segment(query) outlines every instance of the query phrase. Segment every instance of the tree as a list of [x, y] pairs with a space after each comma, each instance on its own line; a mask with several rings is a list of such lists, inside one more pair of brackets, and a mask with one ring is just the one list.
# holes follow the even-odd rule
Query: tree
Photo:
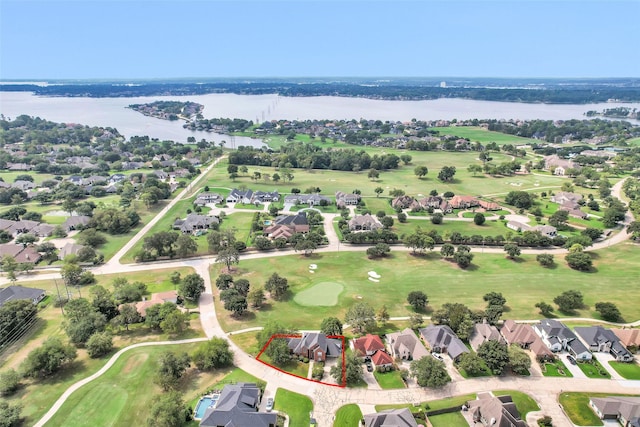
[[314, 250], [316, 250], [318, 246], [316, 242], [311, 239], [307, 238], [302, 238], [295, 244], [294, 249], [297, 252], [302, 251], [306, 257], [312, 254]]
[[234, 293], [224, 298], [224, 308], [227, 310], [232, 312], [234, 317], [239, 317], [247, 310], [248, 306], [246, 297], [240, 295], [235, 289], [231, 289], [226, 291], [223, 291], [223, 293]]
[[489, 292], [483, 296], [483, 300], [487, 302], [489, 306], [490, 305], [496, 305], [503, 306], [506, 304], [506, 300], [502, 294], [503, 293], [495, 292]]
[[379, 177], [379, 172], [375, 169], [373, 168], [369, 170], [368, 174], [368, 178], [371, 180], [377, 180]]
[[435, 244], [434, 240], [430, 236], [418, 229], [415, 233], [408, 235], [404, 238], [404, 242], [405, 246], [411, 249], [413, 254], [422, 253], [426, 249], [432, 250], [434, 248]]
[[607, 321], [614, 322], [622, 322], [623, 319], [619, 310], [615, 304], [610, 302], [599, 302], [595, 304], [595, 308], [600, 314], [603, 319]]
[[106, 331], [102, 332], [97, 332], [91, 335], [88, 340], [86, 344], [87, 352], [91, 358], [96, 358], [104, 355], [108, 353], [112, 350], [113, 346], [113, 338], [110, 332]]
[[65, 284], [69, 287], [75, 287], [80, 285], [81, 277], [84, 271], [81, 266], [76, 263], [76, 259], [72, 259], [68, 260], [66, 259], [61, 269], [60, 273]]
[[513, 260], [521, 254], [521, 250], [517, 244], [510, 243], [506, 243], [503, 248], [506, 253], [508, 254], [508, 258]]
[[381, 219], [381, 223], [385, 229], [389, 229], [393, 226], [394, 222], [393, 218], [389, 216], [386, 216]]
[[549, 224], [561, 230], [567, 229], [568, 223], [569, 212], [565, 210], [558, 210], [553, 213], [549, 219]]
[[239, 264], [239, 252], [235, 248], [229, 247], [218, 251], [218, 255], [216, 258], [216, 262], [220, 262], [225, 264], [227, 268], [226, 272], [227, 271], [232, 271], [232, 264]]
[[193, 354], [192, 357], [193, 362], [198, 369], [202, 371], [209, 371], [214, 369], [218, 369], [233, 365], [233, 352], [230, 350], [228, 341], [222, 338], [214, 337], [212, 339], [200, 345]]
[[222, 249], [232, 247], [236, 241], [235, 233], [234, 229], [226, 230], [213, 230], [207, 235], [207, 239], [210, 252], [215, 253], [219, 252]]
[[412, 329], [417, 329], [424, 324], [424, 319], [420, 313], [412, 313], [410, 316], [409, 321], [411, 330]]
[[250, 287], [250, 282], [246, 279], [239, 279], [234, 282], [234, 289], [238, 291], [239, 294], [245, 297], [248, 295]]
[[250, 290], [247, 296], [247, 299], [251, 306], [255, 308], [260, 308], [266, 299], [265, 297], [264, 290], [261, 288], [256, 288], [251, 290]]
[[473, 258], [473, 254], [470, 254], [472, 253], [465, 251], [461, 251], [458, 247], [458, 251], [454, 254], [453, 258], [454, 260], [460, 268], [464, 269], [470, 266]]
[[428, 168], [425, 166], [418, 166], [414, 168], [414, 174], [420, 179], [427, 175], [428, 173]]
[[376, 187], [374, 190], [375, 194], [376, 192], [376, 197], [379, 197], [384, 191], [385, 190], [381, 187]]
[[196, 253], [198, 249], [198, 244], [190, 235], [186, 234], [182, 234], [178, 236], [178, 237], [175, 243], [176, 248], [175, 252], [178, 257], [185, 257], [191, 254]]
[[17, 427], [21, 425], [21, 417], [22, 403], [17, 403], [12, 405], [5, 401], [0, 401], [0, 427]]
[[411, 375], [415, 377], [419, 386], [424, 387], [429, 387], [434, 388], [441, 387], [451, 381], [451, 379], [446, 370], [445, 364], [442, 362], [432, 357], [424, 357], [418, 360], [413, 360], [410, 365], [410, 369]]
[[536, 259], [540, 264], [541, 265], [545, 267], [550, 267], [554, 265], [554, 258], [553, 254], [537, 254]]
[[119, 314], [113, 319], [113, 323], [117, 326], [124, 326], [127, 331], [129, 330], [129, 325], [132, 324], [139, 323], [142, 319], [135, 306], [135, 304], [124, 304], [119, 307]]
[[179, 291], [178, 292], [180, 296], [188, 300], [196, 302], [200, 297], [200, 296], [205, 290], [205, 284], [204, 280], [200, 275], [196, 273], [192, 273], [184, 277], [179, 287]]
[[[64, 329], [70, 340], [70, 342], [77, 346], [84, 346], [88, 340], [94, 333], [103, 331], [106, 325], [106, 319], [104, 315], [96, 311], [92, 306], [88, 305], [88, 302], [82, 298], [72, 300], [66, 304], [67, 315], [67, 319], [63, 324]], [[86, 301], [88, 310], [79, 311], [77, 315], [74, 315], [72, 305], [78, 301]]]
[[265, 289], [270, 293], [272, 298], [276, 300], [281, 300], [285, 299], [288, 294], [289, 287], [287, 279], [280, 276], [276, 273], [273, 273], [267, 281], [265, 285]]
[[444, 166], [440, 171], [438, 175], [438, 179], [441, 181], [446, 182], [453, 180], [453, 178], [456, 172], [456, 168], [453, 166]]
[[577, 252], [570, 253], [565, 256], [565, 260], [569, 266], [573, 269], [581, 271], [589, 271], [592, 266], [592, 261], [591, 256], [587, 253], [580, 251], [575, 251]]
[[480, 226], [484, 224], [486, 220], [484, 214], [480, 213], [476, 213], [473, 220], [474, 220], [474, 224]]
[[222, 273], [224, 274], [220, 274], [216, 280], [216, 286], [220, 291], [228, 289], [232, 286], [233, 282], [233, 278], [230, 274]]
[[182, 399], [182, 394], [172, 390], [171, 392], [162, 394], [155, 399], [153, 405], [149, 411], [149, 417], [147, 420], [147, 427], [182, 427], [187, 421], [191, 419], [191, 410]]
[[412, 291], [407, 295], [407, 300], [412, 307], [417, 311], [425, 309], [428, 303], [428, 297], [424, 292], [420, 291]]
[[455, 246], [449, 243], [444, 243], [446, 244], [443, 244], [440, 251], [442, 256], [446, 258], [452, 257], [455, 253]]
[[531, 367], [531, 360], [529, 356], [520, 346], [516, 344], [512, 344], [508, 349], [509, 366], [510, 366], [513, 372], [526, 375]]
[[435, 311], [432, 316], [432, 321], [436, 324], [448, 325], [461, 339], [466, 339], [470, 334], [473, 328], [474, 323], [471, 314], [472, 314], [470, 309], [464, 305], [459, 303], [445, 303], [440, 309]]
[[458, 367], [464, 370], [469, 376], [474, 376], [482, 374], [485, 370], [485, 365], [483, 359], [481, 358], [475, 353], [468, 352], [461, 355], [458, 363]]
[[370, 258], [378, 258], [385, 257], [390, 251], [391, 250], [389, 245], [385, 243], [377, 243], [374, 247], [369, 247], [366, 251], [367, 256]]
[[387, 309], [386, 305], [383, 305], [380, 309], [376, 315], [376, 319], [380, 324], [384, 326], [388, 321], [390, 317]]
[[179, 380], [189, 367], [190, 365], [190, 358], [188, 354], [184, 352], [177, 355], [172, 352], [166, 352], [159, 357], [158, 362], [158, 367], [155, 375], [154, 382], [162, 387], [166, 391], [175, 388]]
[[[154, 251], [158, 257], [166, 256], [173, 257], [175, 253], [174, 248], [180, 236], [177, 232], [171, 232], [161, 231], [144, 238], [143, 248], [150, 252]], [[183, 245], [189, 246], [188, 245], [183, 239]]]
[[30, 233], [25, 233], [18, 235], [19, 236], [15, 239], [15, 243], [20, 244], [24, 247], [25, 247], [38, 241], [38, 237]]
[[170, 280], [172, 284], [177, 285], [181, 283], [181, 273], [177, 271], [173, 271], [170, 275]]
[[349, 308], [345, 316], [345, 322], [351, 326], [353, 331], [357, 334], [368, 333], [376, 327], [375, 313], [373, 308], [367, 302], [358, 302]]
[[500, 375], [509, 363], [509, 352], [506, 344], [500, 341], [494, 340], [484, 341], [478, 348], [477, 351], [478, 356], [484, 360], [488, 367], [494, 375]]
[[468, 166], [467, 171], [473, 174], [473, 176], [476, 176], [477, 173], [481, 173], [483, 170], [482, 166], [477, 164], [472, 164]]
[[18, 372], [14, 369], [9, 369], [0, 373], [0, 395], [7, 396], [12, 394], [19, 388], [20, 384], [20, 376]]
[[270, 343], [265, 352], [273, 362], [277, 365], [283, 365], [289, 362], [291, 358], [290, 354], [290, 350], [288, 346], [287, 341], [283, 338], [274, 338]]
[[438, 212], [431, 214], [431, 221], [432, 223], [437, 225], [442, 224], [443, 220], [444, 217], [442, 213]]
[[342, 335], [343, 331], [343, 326], [339, 319], [335, 317], [329, 317], [322, 320], [320, 328], [322, 333], [328, 335]]
[[592, 242], [598, 239], [602, 236], [603, 232], [604, 231], [599, 229], [593, 228], [587, 228], [581, 231], [581, 235], [583, 235], [589, 238]]
[[505, 198], [505, 202], [510, 205], [514, 206], [518, 208], [528, 209], [532, 206], [534, 201], [534, 197], [531, 193], [524, 191], [510, 191]]
[[160, 328], [165, 332], [171, 334], [177, 334], [182, 332], [189, 328], [189, 314], [181, 312], [176, 309], [168, 314], [160, 323]]
[[[345, 358], [345, 374], [347, 386], [352, 386], [364, 381], [361, 363], [358, 357], [352, 353], [348, 353]], [[342, 384], [343, 376], [342, 360], [339, 359], [337, 364], [331, 367], [330, 374], [338, 384]]]
[[539, 309], [541, 315], [547, 318], [551, 316], [554, 309], [551, 305], [543, 301], [542, 301], [535, 304], [535, 307]]
[[13, 256], [7, 255], [2, 257], [1, 264], [2, 270], [7, 273], [7, 277], [11, 282], [15, 283], [17, 279], [16, 272], [18, 268], [18, 264]]
[[559, 295], [554, 298], [553, 302], [558, 305], [560, 311], [567, 313], [571, 313], [575, 310], [580, 309], [584, 307], [583, 296], [581, 292], [576, 290], [568, 290]]
[[411, 162], [412, 158], [412, 156], [407, 154], [404, 154], [400, 156], [400, 158], [403, 162], [406, 166], [407, 165]]
[[72, 346], [63, 344], [59, 337], [54, 336], [46, 339], [41, 346], [31, 351], [21, 365], [20, 368], [25, 377], [38, 378], [49, 376], [59, 371], [66, 364], [76, 358], [76, 349]]
[[97, 285], [90, 288], [90, 293], [92, 297], [92, 305], [95, 310], [104, 315], [105, 319], [109, 321], [118, 315], [118, 309], [116, 305], [111, 292], [102, 286]]

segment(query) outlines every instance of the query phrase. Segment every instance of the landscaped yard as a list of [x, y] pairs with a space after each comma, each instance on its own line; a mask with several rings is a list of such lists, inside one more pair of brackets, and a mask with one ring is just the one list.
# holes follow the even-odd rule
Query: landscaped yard
[[289, 362], [283, 365], [278, 365], [274, 364], [270, 358], [264, 353], [260, 356], [260, 360], [271, 365], [275, 366], [280, 369], [284, 371], [303, 378], [307, 378], [309, 367], [309, 363], [304, 363], [293, 359]]
[[613, 369], [625, 379], [634, 380], [640, 380], [640, 366], [636, 363], [627, 363], [621, 362], [611, 361], [608, 362]]
[[595, 358], [590, 361], [584, 361], [586, 362], [578, 361], [578, 367], [584, 372], [587, 377], [592, 378], [610, 378], [610, 375]]
[[360, 420], [362, 419], [363, 415], [358, 405], [356, 404], [348, 404], [340, 407], [336, 413], [335, 418], [333, 425], [335, 427], [360, 427]]
[[526, 419], [526, 414], [530, 412], [537, 411], [540, 409], [539, 405], [528, 395], [522, 392], [514, 390], [500, 390], [492, 392], [496, 396], [510, 395], [518, 410], [522, 419]]
[[[412, 290], [422, 290], [429, 296], [429, 310], [451, 301], [451, 295], [456, 295], [456, 301], [467, 305], [473, 309], [484, 309], [486, 304], [481, 296], [490, 291], [501, 292], [506, 299], [509, 310], [504, 316], [517, 319], [541, 317], [534, 305], [540, 301], [550, 301], [565, 290], [578, 289], [583, 293], [587, 308], [579, 311], [574, 315], [584, 317], [597, 317], [593, 307], [597, 301], [610, 301], [616, 304], [626, 319], [640, 318], [640, 307], [627, 297], [635, 291], [634, 283], [626, 279], [635, 275], [640, 268], [640, 258], [635, 256], [636, 246], [631, 244], [622, 244], [604, 250], [591, 252], [597, 272], [583, 273], [570, 269], [560, 257], [556, 257], [556, 267], [549, 269], [541, 267], [535, 259], [535, 255], [523, 255], [519, 262], [510, 261], [502, 254], [474, 254], [472, 268], [463, 271], [451, 262], [443, 261], [438, 253], [430, 253], [423, 257], [415, 257], [406, 252], [393, 252], [387, 259], [369, 260], [363, 252], [318, 253], [308, 257], [297, 255], [246, 260], [240, 260], [235, 277], [248, 279], [253, 287], [262, 287], [270, 275], [275, 272], [288, 279], [292, 298], [286, 301], [269, 300], [263, 309], [249, 312], [239, 319], [232, 318], [216, 297], [216, 311], [224, 329], [230, 331], [261, 325], [269, 319], [277, 320], [288, 326], [298, 328], [318, 328], [322, 319], [331, 316], [343, 318], [348, 308], [357, 301], [369, 302], [376, 310], [384, 304], [391, 316], [408, 316], [412, 311], [406, 302], [406, 295]], [[322, 282], [334, 282], [337, 276], [344, 286], [335, 306], [307, 306], [295, 301], [295, 295]], [[379, 283], [367, 280], [368, 271], [374, 271], [381, 276]], [[211, 274], [214, 282], [220, 270], [220, 264], [212, 265]], [[311, 262], [318, 266], [314, 273], [309, 273], [308, 267]], [[414, 274], [419, 270], [426, 274]]]
[[570, 419], [573, 424], [580, 426], [601, 426], [604, 424], [601, 420], [592, 410], [589, 405], [589, 401], [590, 397], [605, 397], [610, 395], [608, 394], [584, 393], [579, 393], [562, 393], [559, 398], [559, 402]]
[[426, 411], [432, 411], [454, 407], [460, 407], [468, 401], [476, 398], [476, 394], [472, 393], [433, 401], [422, 402], [418, 408], [411, 404], [390, 404], [376, 405], [374, 409], [378, 412], [387, 409], [403, 408], [407, 407], [412, 409], [412, 412], [417, 412], [417, 410], [421, 408]]
[[310, 422], [310, 414], [313, 410], [313, 404], [308, 397], [282, 388], [278, 388], [275, 395], [274, 408], [279, 411], [286, 413], [289, 417], [289, 427], [308, 427]]
[[428, 418], [432, 426], [433, 427], [466, 427], [469, 425], [465, 419], [461, 412], [455, 412], [433, 416], [429, 416]]
[[374, 376], [376, 380], [382, 389], [397, 389], [406, 387], [406, 386], [400, 375], [400, 371], [396, 370], [383, 373], [374, 370]]
[[558, 359], [553, 362], [546, 362], [541, 364], [541, 368], [543, 376], [552, 377], [574, 377], [571, 373], [566, 367], [561, 360]]

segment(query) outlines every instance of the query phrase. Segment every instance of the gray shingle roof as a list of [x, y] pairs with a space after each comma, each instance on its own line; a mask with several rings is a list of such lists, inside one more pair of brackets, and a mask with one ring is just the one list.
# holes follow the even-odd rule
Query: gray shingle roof
[[199, 426], [208, 426], [215, 427], [219, 426], [238, 427], [252, 426], [259, 427], [274, 427], [276, 423], [276, 414], [257, 412], [260, 396], [260, 391], [256, 384], [252, 383], [239, 383], [225, 386], [217, 402], [215, 407], [206, 409]]

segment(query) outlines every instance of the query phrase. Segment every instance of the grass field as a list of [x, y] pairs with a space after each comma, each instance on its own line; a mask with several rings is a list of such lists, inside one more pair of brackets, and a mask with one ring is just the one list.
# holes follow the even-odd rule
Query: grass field
[[613, 369], [625, 379], [634, 380], [640, 380], [640, 366], [636, 363], [626, 363], [622, 362], [610, 361], [609, 364]]
[[[336, 306], [330, 307], [319, 306], [311, 310], [293, 300], [279, 302], [270, 300], [262, 310], [248, 313], [240, 319], [232, 319], [215, 297], [216, 309], [223, 328], [231, 331], [264, 324], [267, 320], [274, 319], [297, 328], [317, 328], [322, 318], [333, 316], [343, 318], [346, 311], [355, 301], [366, 301], [376, 309], [385, 304], [391, 316], [407, 316], [412, 312], [406, 301], [406, 295], [413, 290], [421, 290], [429, 296], [429, 309], [438, 308], [455, 296], [455, 301], [466, 304], [473, 309], [484, 309], [485, 303], [481, 296], [490, 291], [501, 292], [507, 300], [507, 310], [502, 318], [529, 319], [541, 318], [534, 305], [540, 301], [551, 302], [554, 297], [567, 290], [578, 289], [583, 293], [587, 308], [578, 311], [577, 316], [599, 318], [593, 307], [597, 301], [610, 301], [616, 304], [625, 318], [631, 320], [640, 318], [640, 307], [627, 296], [635, 292], [635, 284], [627, 278], [634, 277], [640, 267], [640, 257], [636, 257], [637, 247], [632, 244], [622, 244], [605, 250], [592, 252], [596, 273], [582, 273], [571, 269], [559, 258], [555, 267], [550, 269], [542, 268], [535, 260], [535, 255], [523, 255], [518, 262], [510, 261], [501, 254], [475, 254], [472, 267], [463, 271], [452, 263], [442, 260], [436, 252], [422, 257], [414, 257], [405, 252], [392, 252], [390, 258], [372, 261], [361, 252], [322, 253], [307, 257], [299, 255], [240, 261], [237, 276], [248, 279], [252, 286], [262, 286], [274, 271], [287, 278], [293, 296], [321, 282], [329, 282], [340, 276], [345, 286]], [[378, 284], [367, 280], [367, 275], [372, 269], [382, 276]], [[309, 273], [308, 266], [311, 261], [319, 266], [315, 273]], [[212, 265], [212, 280], [218, 276], [220, 266]]]
[[496, 396], [510, 395], [518, 410], [522, 419], [526, 419], [527, 413], [540, 410], [539, 405], [528, 395], [522, 392], [514, 390], [499, 390], [492, 393]]
[[459, 412], [450, 413], [433, 416], [428, 417], [432, 427], [466, 427], [469, 425], [462, 414]]
[[552, 363], [548, 362], [544, 363], [544, 367], [542, 370], [543, 376], [550, 377], [573, 377], [572, 373], [568, 370], [561, 360], [558, 359]]
[[461, 138], [467, 138], [474, 142], [478, 141], [484, 144], [490, 142], [495, 142], [499, 145], [509, 144], [518, 145], [534, 143], [539, 141], [532, 139], [510, 135], [503, 133], [491, 131], [481, 127], [467, 126], [453, 126], [449, 127], [436, 127], [429, 129], [437, 131], [442, 135], [450, 135], [457, 136]]
[[374, 376], [376, 380], [382, 389], [396, 389], [405, 388], [406, 386], [400, 375], [400, 372], [397, 370], [387, 372], [383, 373], [374, 371]]
[[278, 388], [274, 400], [274, 408], [279, 411], [286, 413], [289, 417], [289, 427], [308, 427], [310, 422], [310, 414], [313, 410], [313, 404], [308, 397], [282, 388]]
[[333, 306], [337, 304], [339, 295], [343, 291], [344, 287], [341, 283], [333, 282], [322, 282], [296, 294], [293, 300], [297, 303], [304, 306]]
[[595, 358], [590, 361], [586, 362], [578, 362], [578, 367], [584, 372], [587, 377], [592, 378], [607, 378], [607, 379], [611, 378], [610, 374], [602, 366], [599, 361], [598, 362]]
[[583, 393], [573, 392], [575, 393], [562, 393], [559, 398], [559, 402], [574, 425], [583, 426], [602, 426], [603, 424], [602, 420], [597, 416], [589, 406], [589, 401], [590, 397], [605, 397], [611, 394]]
[[335, 427], [360, 427], [360, 420], [362, 419], [363, 415], [358, 405], [356, 404], [348, 404], [340, 407], [336, 413], [335, 418], [333, 425]]

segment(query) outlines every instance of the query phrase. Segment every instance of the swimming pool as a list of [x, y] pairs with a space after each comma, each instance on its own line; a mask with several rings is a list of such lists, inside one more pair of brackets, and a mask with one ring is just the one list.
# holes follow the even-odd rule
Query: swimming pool
[[216, 394], [217, 395], [204, 396], [201, 398], [196, 406], [194, 417], [195, 420], [201, 420], [204, 415], [206, 411], [210, 407], [214, 407], [220, 395]]

